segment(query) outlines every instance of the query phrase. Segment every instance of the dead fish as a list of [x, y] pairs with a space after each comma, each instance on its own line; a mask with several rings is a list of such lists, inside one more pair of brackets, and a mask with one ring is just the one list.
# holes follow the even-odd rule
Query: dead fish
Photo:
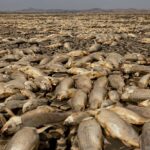
[[36, 98], [36, 94], [31, 91], [27, 89], [24, 89], [20, 90], [21, 94], [29, 98]]
[[3, 56], [2, 60], [8, 62], [18, 61], [21, 57], [18, 55], [10, 54], [6, 54], [8, 55]]
[[[73, 66], [75, 59], [75, 58], [70, 56], [70, 57], [64, 66], [66, 68], [71, 68]], [[66, 72], [67, 72], [67, 71], [66, 70]]]
[[135, 72], [144, 73], [150, 73], [150, 66], [143, 65], [133, 64], [123, 64], [121, 68], [122, 68], [123, 72], [128, 73], [137, 73]]
[[91, 117], [89, 116], [91, 115], [87, 112], [75, 112], [73, 113], [65, 119], [64, 124], [65, 125], [78, 125], [83, 119]]
[[91, 71], [83, 68], [79, 68], [73, 67], [69, 69], [68, 68], [68, 72], [69, 74], [78, 75], [85, 75], [91, 79], [92, 79], [99, 77], [107, 75], [106, 74], [106, 72], [104, 71]]
[[12, 64], [10, 65], [11, 64], [8, 65], [4, 68], [1, 69], [3, 73], [10, 74], [16, 71], [16, 69], [17, 71], [20, 66], [16, 64]]
[[57, 43], [53, 44], [46, 46], [44, 47], [51, 49], [56, 49], [63, 46], [62, 43]]
[[137, 88], [133, 89], [128, 89], [122, 94], [121, 99], [124, 101], [128, 101], [137, 103], [142, 101], [145, 100], [150, 99], [150, 89], [144, 89]]
[[150, 99], [143, 101], [138, 104], [138, 106], [149, 107], [150, 105]]
[[24, 113], [28, 111], [30, 111], [37, 108], [38, 106], [47, 105], [47, 104], [49, 100], [45, 98], [33, 98], [35, 99], [31, 98], [33, 99], [29, 99], [26, 101], [27, 102], [23, 104], [22, 108], [22, 112]]
[[51, 78], [50, 78], [46, 76], [40, 76], [36, 78], [35, 77], [34, 82], [38, 88], [39, 87], [41, 90], [46, 91], [50, 91], [52, 88], [52, 83]]
[[107, 88], [108, 84], [108, 78], [105, 76], [98, 78], [94, 83], [93, 88]]
[[78, 111], [83, 111], [85, 109], [87, 102], [87, 94], [83, 91], [79, 89], [79, 90], [76, 91], [74, 95], [69, 101], [69, 103], [73, 110]]
[[146, 88], [148, 86], [150, 79], [150, 74], [148, 74], [144, 75], [140, 80], [139, 79], [138, 86], [142, 88]]
[[40, 76], [45, 76], [45, 75], [42, 71], [37, 68], [30, 66], [24, 66], [18, 69], [18, 70], [23, 72], [29, 76], [35, 78], [39, 77]]
[[141, 150], [149, 150], [150, 146], [150, 122], [146, 122], [148, 123], [145, 123], [142, 129], [142, 132], [140, 140], [140, 144]]
[[8, 143], [5, 149], [3, 150], [37, 150], [39, 145], [39, 137], [38, 133], [37, 133], [35, 128], [27, 127], [25, 127], [23, 128], [16, 133]]
[[63, 122], [70, 114], [70, 112], [53, 112], [53, 109], [50, 107], [46, 106], [40, 107], [31, 111], [29, 111], [25, 113], [20, 116], [15, 116], [10, 118], [3, 127], [2, 130], [2, 132], [5, 132], [10, 134], [15, 132], [21, 128], [22, 127], [39, 127], [46, 124], [54, 124]]
[[83, 67], [85, 63], [90, 62], [94, 59], [89, 55], [87, 56], [85, 56], [74, 61], [73, 62], [72, 67]]
[[27, 98], [27, 97], [20, 93], [15, 93], [17, 94], [12, 95], [5, 99], [5, 101], [14, 100], [26, 100]]
[[1, 83], [0, 88], [0, 100], [2, 98], [6, 98], [19, 92], [17, 91], [19, 90], [15, 89], [8, 87], [6, 88], [3, 83], [2, 85]]
[[[38, 67], [41, 69], [46, 69], [44, 70], [42, 71], [45, 72], [47, 71], [52, 74], [52, 73], [63, 72], [61, 73], [67, 72], [67, 71], [64, 65], [59, 63], [49, 63], [43, 66]], [[69, 65], [68, 63], [67, 65]]]
[[101, 50], [101, 45], [97, 43], [93, 44], [88, 50], [90, 52], [95, 52]]
[[8, 44], [12, 45], [13, 44], [17, 44], [26, 43], [27, 41], [28, 40], [21, 38], [17, 38], [19, 39], [16, 39], [12, 41], [11, 40]]
[[108, 53], [106, 57], [106, 61], [110, 62], [116, 69], [118, 69], [120, 64], [124, 61], [123, 55], [122, 57], [120, 54], [116, 53], [112, 52], [114, 53]]
[[126, 61], [139, 61], [137, 60], [141, 61], [145, 59], [144, 55], [136, 53], [129, 53], [125, 55], [124, 58]]
[[66, 54], [71, 57], [80, 57], [78, 56], [83, 57], [85, 55], [89, 54], [88, 53], [87, 51], [79, 50], [74, 50], [76, 51], [72, 51]]
[[[54, 63], [56, 64], [50, 64], [48, 68], [49, 73], [58, 73], [56, 72], [60, 73], [63, 72], [61, 73], [66, 73], [67, 71], [66, 67], [67, 69], [67, 65], [70, 65], [68, 64], [63, 65], [65, 64]], [[67, 61], [67, 63], [68, 63], [68, 62]]]
[[101, 60], [96, 62], [90, 63], [86, 63], [85, 66], [87, 68], [92, 69], [96, 71], [97, 69], [97, 71], [102, 70], [104, 70], [108, 72], [112, 72], [111, 71], [113, 68], [113, 66], [108, 62], [104, 60]]
[[69, 56], [68, 55], [60, 54], [56, 54], [55, 56], [54, 54], [52, 61], [51, 59], [50, 64], [64, 64], [64, 62], [67, 62], [69, 58]]
[[11, 80], [9, 75], [3, 74], [0, 73], [0, 82], [7, 82]]
[[57, 98], [57, 99], [62, 100], [68, 98], [69, 98], [69, 91], [68, 91], [72, 86], [73, 88], [74, 82], [74, 80], [72, 78], [68, 77], [64, 79], [57, 85], [57, 86], [55, 90], [55, 94]]
[[50, 62], [51, 58], [52, 57], [46, 56], [40, 61], [39, 65], [42, 65], [40, 66], [45, 65], [49, 62]]
[[104, 100], [107, 93], [107, 89], [106, 88], [108, 81], [106, 77], [102, 77], [98, 79], [97, 79], [94, 84], [94, 86], [89, 96], [89, 102], [90, 108], [94, 109], [99, 108]]
[[0, 61], [0, 68], [1, 68], [0, 72], [3, 73], [5, 72], [5, 69], [3, 71], [3, 68], [5, 68], [9, 65], [9, 62]]
[[4, 87], [7, 88], [20, 89], [24, 89], [25, 85], [24, 87], [24, 84], [26, 80], [16, 79], [17, 80], [12, 80], [6, 83], [5, 83]]
[[147, 121], [148, 121], [148, 119], [143, 117], [144, 116], [141, 116], [137, 113], [136, 113], [133, 111], [129, 109], [119, 106], [110, 106], [108, 109], [116, 113], [117, 114], [124, 120], [130, 124], [142, 125], [143, 124]]
[[89, 96], [89, 102], [90, 108], [95, 109], [100, 107], [102, 103], [105, 98], [107, 91], [105, 88], [94, 88], [91, 92]]
[[81, 75], [86, 73], [84, 72], [89, 73], [89, 71], [83, 68], [77, 68], [73, 67], [75, 68], [71, 67], [73, 68], [68, 69], [68, 73], [78, 75], [80, 74]]
[[120, 101], [120, 97], [117, 91], [113, 90], [112, 90], [108, 92], [109, 99], [114, 102], [119, 102]]
[[138, 63], [136, 64], [143, 65], [147, 65], [148, 64], [146, 60], [141, 60], [136, 62]]
[[13, 99], [15, 100], [5, 100], [4, 105], [5, 103], [5, 107], [10, 109], [11, 110], [19, 108], [22, 108], [25, 103], [27, 103], [27, 100], [17, 100]]
[[[56, 100], [55, 99], [51, 102], [50, 106], [55, 107], [56, 110], [57, 110], [56, 108], [58, 108], [58, 110], [61, 109], [63, 106], [65, 109], [65, 106], [67, 110], [71, 108], [70, 107], [68, 103], [66, 102], [68, 101], [64, 101]], [[62, 110], [63, 110], [64, 109], [62, 109]]]
[[143, 38], [139, 41], [142, 43], [146, 44], [150, 44], [150, 38], [145, 38], [147, 37]]
[[125, 107], [133, 111], [146, 118], [150, 118], [150, 107], [142, 107], [134, 105], [133, 105], [129, 104], [131, 105], [127, 105], [127, 107]]
[[102, 102], [101, 107], [102, 108], [106, 108], [110, 106], [116, 104], [114, 102], [109, 99], [106, 99]]
[[12, 80], [15, 80], [26, 81], [27, 76], [23, 73], [19, 71], [17, 71], [13, 70], [15, 71], [11, 73], [11, 76], [10, 76]]
[[130, 146], [139, 147], [139, 139], [138, 135], [132, 127], [122, 119], [115, 113], [109, 110], [104, 109], [102, 110], [95, 116], [98, 121], [100, 124], [105, 130], [107, 134], [112, 136], [113, 138], [117, 138], [121, 140], [125, 145]]
[[89, 56], [93, 58], [93, 62], [94, 60], [97, 61], [104, 61], [104, 57], [102, 52], [93, 52], [95, 53], [91, 53]]
[[114, 75], [109, 75], [108, 79], [111, 86], [112, 87], [120, 92], [122, 92], [123, 89], [125, 85], [123, 77], [119, 74], [112, 74]]
[[103, 142], [103, 137], [100, 125], [99, 125], [95, 119], [91, 118], [84, 120], [79, 124], [78, 132], [77, 130], [78, 141], [80, 149], [81, 150], [101, 150], [103, 149], [102, 140]]
[[89, 93], [92, 87], [92, 82], [90, 78], [84, 75], [82, 76], [78, 76], [76, 80], [75, 78], [75, 86], [77, 89], [81, 89], [83, 91], [87, 93]]
[[7, 129], [7, 132], [11, 134], [16, 132], [21, 128], [22, 120], [21, 122], [21, 117], [17, 116], [13, 116], [15, 117], [11, 117], [10, 120], [9, 120], [5, 123], [1, 129], [1, 132], [6, 132]]
[[[4, 55], [9, 53], [9, 50], [1, 50], [0, 55], [0, 57]], [[3, 38], [3, 40], [4, 40], [4, 39]]]
[[71, 43], [69, 42], [65, 42], [63, 46], [64, 46], [64, 48], [68, 50], [72, 50], [71, 45]]
[[38, 87], [37, 86], [34, 82], [35, 81], [29, 80], [24, 83], [25, 89], [33, 91], [37, 91]]

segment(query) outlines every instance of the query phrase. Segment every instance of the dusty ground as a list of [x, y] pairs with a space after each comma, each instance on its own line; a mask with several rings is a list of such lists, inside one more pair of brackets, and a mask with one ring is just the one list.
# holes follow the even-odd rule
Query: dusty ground
[[[71, 49], [65, 48], [64, 43], [69, 42], [72, 49], [81, 49], [85, 50], [89, 48], [94, 42], [100, 43], [103, 51], [116, 51], [122, 54], [129, 52], [140, 52], [146, 55], [150, 55], [150, 43], [142, 43], [142, 38], [150, 38], [150, 15], [141, 15], [139, 14], [135, 15], [119, 14], [121, 15], [113, 14], [53, 14], [0, 14], [0, 49], [4, 49], [23, 48], [28, 48], [35, 45], [44, 51], [48, 51], [48, 50], [52, 53], [58, 51], [70, 51]], [[21, 37], [22, 42], [14, 42]]]

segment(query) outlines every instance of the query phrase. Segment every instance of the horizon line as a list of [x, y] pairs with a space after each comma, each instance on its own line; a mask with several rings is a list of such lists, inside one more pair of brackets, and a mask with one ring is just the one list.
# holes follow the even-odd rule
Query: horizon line
[[21, 11], [34, 10], [32, 11], [36, 10], [35, 11], [41, 10], [39, 11], [49, 11], [54, 10], [69, 11], [79, 11], [94, 10], [109, 11], [110, 10], [146, 10], [146, 11], [150, 10], [150, 8], [95, 8], [81, 9], [68, 9], [54, 8], [50, 9], [52, 8], [47, 9], [49, 8], [41, 9], [43, 8], [36, 8], [30, 7], [28, 8], [19, 9], [11, 10], [0, 10], [0, 12], [10, 12]]

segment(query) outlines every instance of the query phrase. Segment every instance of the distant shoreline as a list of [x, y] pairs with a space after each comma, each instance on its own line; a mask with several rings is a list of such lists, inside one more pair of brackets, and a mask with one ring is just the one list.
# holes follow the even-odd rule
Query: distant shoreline
[[126, 14], [131, 13], [147, 13], [145, 14], [149, 13], [148, 14], [150, 13], [150, 9], [131, 9], [133, 8], [129, 9], [103, 9], [97, 8], [82, 10], [71, 10], [55, 9], [45, 9], [47, 10], [39, 9], [30, 8], [28, 9], [19, 10], [13, 11], [0, 11], [1, 14], [5, 13], [3, 14], [5, 14], [9, 13], [7, 14], [18, 13], [16, 14], [20, 13], [23, 14], [38, 13], [128, 13]]

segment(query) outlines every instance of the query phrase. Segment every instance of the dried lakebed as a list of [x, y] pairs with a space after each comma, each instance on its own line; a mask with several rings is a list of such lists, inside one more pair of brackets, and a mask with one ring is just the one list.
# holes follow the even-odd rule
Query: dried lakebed
[[1, 129], [0, 136], [0, 149], [5, 150], [9, 150], [13, 149], [20, 150], [70, 150], [109, 150], [119, 149], [126, 150], [148, 150], [150, 146], [150, 141], [149, 137], [150, 133], [150, 66], [150, 39], [149, 26], [150, 16], [141, 14], [132, 15], [126, 14], [95, 14], [77, 13], [75, 14], [14, 14], [0, 15], [0, 108], [0, 125]]

